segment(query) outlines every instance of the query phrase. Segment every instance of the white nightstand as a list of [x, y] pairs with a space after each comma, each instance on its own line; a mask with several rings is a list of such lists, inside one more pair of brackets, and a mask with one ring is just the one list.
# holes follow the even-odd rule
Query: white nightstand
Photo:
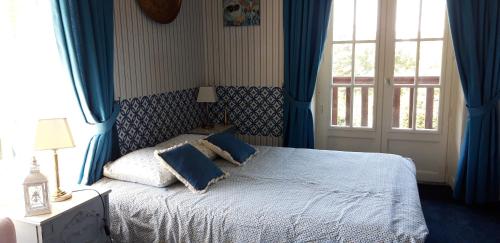
[[54, 202], [51, 204], [52, 210], [50, 214], [28, 217], [24, 217], [24, 202], [19, 202], [14, 205], [1, 205], [0, 213], [11, 218], [15, 225], [17, 241], [18, 243], [31, 242], [45, 243], [50, 242], [109, 242], [109, 238], [106, 234], [105, 229], [105, 225], [109, 230], [108, 206], [109, 194], [112, 190], [100, 190], [101, 197], [93, 190], [76, 191], [82, 189], [87, 189], [90, 187], [83, 187], [81, 188], [76, 188], [71, 199], [61, 202]]
[[194, 129], [189, 132], [189, 134], [195, 134], [208, 135], [216, 133], [221, 133], [225, 132], [233, 134], [236, 133], [237, 128], [233, 125], [227, 125], [219, 124], [215, 124], [213, 128], [205, 128], [199, 127]]

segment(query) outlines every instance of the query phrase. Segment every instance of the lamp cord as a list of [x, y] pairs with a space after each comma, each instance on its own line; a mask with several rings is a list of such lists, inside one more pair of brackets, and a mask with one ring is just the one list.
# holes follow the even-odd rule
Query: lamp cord
[[110, 229], [108, 225], [108, 219], [106, 215], [106, 210], [104, 200], [100, 192], [96, 190], [91, 188], [88, 188], [86, 189], [73, 190], [72, 192], [75, 193], [73, 192], [89, 191], [93, 191], [97, 193], [101, 201], [102, 207], [103, 215], [102, 219], [104, 223], [104, 230], [110, 242], [114, 242], [113, 241], [110, 235]]

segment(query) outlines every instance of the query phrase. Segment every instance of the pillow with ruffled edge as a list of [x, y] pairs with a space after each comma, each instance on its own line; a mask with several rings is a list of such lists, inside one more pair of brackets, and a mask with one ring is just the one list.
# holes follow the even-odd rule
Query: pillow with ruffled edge
[[159, 150], [155, 151], [156, 158], [162, 162], [164, 162], [168, 170], [180, 181], [194, 193], [205, 193], [210, 185], [230, 175], [220, 169], [208, 158], [191, 144], [185, 142], [176, 146], [163, 150]]
[[258, 152], [258, 150], [252, 146], [246, 143], [232, 135], [228, 133], [217, 133], [219, 134], [214, 134], [204, 139], [199, 140], [201, 143], [226, 160], [236, 165], [242, 165], [253, 158]]
[[106, 164], [103, 169], [103, 176], [113, 179], [131, 182], [158, 187], [165, 187], [177, 181], [176, 177], [166, 169], [166, 166], [155, 158], [154, 153], [156, 149], [153, 147], [149, 147], [141, 149], [129, 153], [115, 160]]
[[199, 140], [207, 137], [206, 135], [192, 134], [181, 134], [166, 141], [156, 145], [155, 148], [159, 150], [161, 150], [169, 148], [184, 142], [186, 141], [188, 142], [195, 147], [207, 157], [212, 160], [214, 160], [217, 156], [217, 154], [199, 142]]

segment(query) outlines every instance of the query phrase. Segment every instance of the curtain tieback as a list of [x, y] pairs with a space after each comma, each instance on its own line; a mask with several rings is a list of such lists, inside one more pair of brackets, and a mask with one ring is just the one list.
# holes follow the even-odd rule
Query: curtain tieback
[[113, 106], [113, 112], [110, 117], [110, 118], [102, 122], [91, 124], [89, 122], [89, 125], [93, 126], [95, 130], [95, 135], [101, 135], [111, 130], [113, 126], [116, 121], [118, 115], [120, 111], [120, 106], [119, 102], [115, 102], [115, 103]]
[[499, 101], [500, 101], [500, 92], [499, 92], [487, 103], [481, 106], [472, 107], [467, 105], [467, 107], [469, 112], [469, 116], [473, 116], [473, 117], [477, 116], [481, 116], [488, 113], [490, 111], [494, 109]]
[[293, 98], [289, 93], [285, 91], [285, 95], [288, 102], [293, 106], [297, 108], [308, 109], [310, 108], [311, 102], [303, 101], [299, 101]]

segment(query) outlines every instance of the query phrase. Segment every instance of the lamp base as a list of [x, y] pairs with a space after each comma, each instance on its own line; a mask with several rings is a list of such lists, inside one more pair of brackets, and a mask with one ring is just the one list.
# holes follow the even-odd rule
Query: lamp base
[[53, 193], [51, 197], [51, 201], [55, 202], [59, 202], [67, 200], [73, 197], [71, 193], [67, 193], [61, 190], [62, 189], [57, 189], [57, 191]]
[[55, 202], [59, 202], [67, 200], [71, 198], [72, 197], [71, 193], [67, 193], [60, 189], [59, 173], [58, 162], [58, 158], [57, 151], [58, 150], [54, 149], [54, 165], [55, 170], [56, 182], [55, 186], [56, 190], [53, 193], [51, 199], [51, 201]]

